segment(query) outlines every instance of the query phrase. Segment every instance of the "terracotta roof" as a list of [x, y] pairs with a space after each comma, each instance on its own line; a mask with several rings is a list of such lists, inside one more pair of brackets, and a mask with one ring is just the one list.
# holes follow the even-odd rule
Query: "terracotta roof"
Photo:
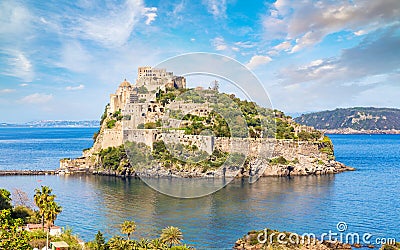
[[[42, 228], [42, 225], [40, 224], [27, 224], [26, 227], [27, 230], [31, 230], [40, 229]], [[53, 225], [49, 228], [54, 229], [58, 229], [61, 227]], [[47, 225], [46, 225], [43, 227], [47, 229]]]

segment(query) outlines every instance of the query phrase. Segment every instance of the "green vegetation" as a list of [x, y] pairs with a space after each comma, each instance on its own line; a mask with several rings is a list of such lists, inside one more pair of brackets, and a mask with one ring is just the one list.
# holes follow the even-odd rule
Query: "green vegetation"
[[393, 129], [400, 130], [400, 113], [400, 109], [386, 108], [358, 107], [353, 108], [337, 109], [328, 111], [324, 111], [306, 114], [294, 119], [295, 121], [301, 124], [314, 127], [317, 129], [344, 129], [349, 128], [357, 130], [388, 130]]
[[289, 161], [282, 156], [279, 156], [279, 157], [271, 159], [270, 160], [270, 164], [273, 165], [279, 165], [277, 164], [283, 165], [287, 165], [291, 162]]
[[206, 152], [197, 149], [196, 145], [190, 146], [185, 146], [181, 144], [173, 145], [169, 144], [169, 148], [167, 149], [163, 141], [158, 141], [153, 143], [153, 148], [152, 155], [163, 167], [168, 168], [176, 167], [185, 169], [196, 168], [202, 169], [203, 174], [209, 170], [214, 170], [220, 167], [225, 163], [230, 166], [240, 165], [240, 162], [244, 162], [244, 156], [240, 154], [234, 153], [230, 154], [226, 152], [221, 151], [217, 149], [213, 151], [211, 155], [208, 156]]
[[113, 120], [106, 121], [108, 122], [106, 124], [108, 129], [110, 129], [114, 128], [117, 121], [113, 119]]
[[395, 244], [386, 244], [381, 247], [381, 250], [399, 250], [400, 248], [400, 243], [396, 242]]
[[32, 248], [29, 244], [29, 236], [27, 232], [23, 230], [17, 229], [24, 224], [22, 219], [16, 219], [12, 218], [10, 209], [5, 209], [0, 211], [0, 249], [19, 249], [23, 250]]
[[57, 217], [60, 212], [61, 214], [62, 208], [55, 201], [55, 199], [56, 195], [52, 194], [52, 189], [46, 186], [41, 186], [41, 189], [35, 189], [34, 201], [37, 206], [39, 209], [39, 213], [41, 217], [42, 224], [42, 228], [44, 228], [45, 221], [48, 230], [47, 231], [47, 239], [46, 246], [49, 246], [49, 237], [50, 229]]
[[128, 240], [130, 239], [130, 235], [136, 230], [136, 225], [134, 221], [124, 221], [124, 222], [121, 226], [121, 233], [126, 234], [127, 234]]
[[102, 125], [104, 121], [107, 117], [107, 110], [109, 105], [108, 103], [105, 107], [104, 111], [101, 117], [100, 123], [100, 127]]
[[122, 110], [117, 110], [119, 111], [115, 111], [112, 115], [112, 118], [114, 118], [118, 121], [121, 121], [123, 118], [121, 111]]
[[310, 132], [304, 131], [300, 131], [297, 135], [299, 140], [304, 141], [313, 141], [317, 140], [321, 138], [322, 134], [320, 131], [314, 130], [316, 131]]
[[[95, 239], [85, 245], [85, 248], [89, 250], [133, 250], [154, 249], [165, 250], [170, 249], [174, 249], [187, 250], [192, 248], [182, 244], [183, 236], [181, 231], [179, 228], [171, 226], [163, 229], [159, 238], [151, 239], [145, 239], [143, 238], [139, 240], [130, 239], [129, 237], [126, 239], [118, 235], [113, 235], [107, 242], [103, 235], [100, 231], [96, 234]], [[130, 221], [125, 221], [121, 226], [121, 233], [127, 234], [131, 233], [136, 230], [136, 225]]]
[[160, 238], [162, 242], [168, 244], [170, 248], [173, 245], [177, 245], [181, 244], [183, 237], [182, 233], [179, 228], [171, 226], [162, 230], [162, 233]]
[[141, 86], [137, 89], [139, 94], [148, 94], [149, 93], [148, 89], [144, 86], [143, 85]]
[[[33, 248], [37, 248], [41, 249], [51, 241], [65, 241], [71, 250], [78, 250], [82, 249], [77, 236], [72, 234], [72, 229], [68, 228], [63, 231], [60, 235], [54, 236], [50, 236], [48, 230], [44, 230], [46, 227], [32, 231], [21, 230], [20, 228], [24, 226], [26, 217], [22, 218], [17, 218], [14, 216], [25, 214], [20, 211], [29, 211], [29, 216], [31, 216], [31, 212], [36, 213], [28, 207], [19, 205], [20, 202], [25, 203], [25, 197], [16, 201], [19, 204], [16, 208], [11, 205], [10, 191], [4, 189], [0, 189], [0, 203], [2, 207], [0, 210], [0, 249], [9, 250], [7, 249], [29, 250]], [[144, 239], [136, 240], [129, 238], [136, 229], [136, 225], [134, 221], [126, 221], [120, 225], [122, 234], [127, 234], [127, 239], [117, 235], [113, 236], [107, 241], [104, 236], [100, 231], [96, 234], [94, 240], [85, 244], [85, 249], [92, 250], [129, 250], [158, 249], [162, 250], [175, 249], [187, 250], [192, 248], [182, 244], [183, 236], [181, 230], [176, 227], [170, 227], [164, 228], [158, 238], [150, 239]], [[35, 190], [34, 201], [37, 205], [39, 209], [37, 213], [41, 219], [47, 223], [47, 228], [52, 225], [57, 216], [61, 212], [61, 208], [54, 200], [56, 196], [52, 193], [52, 189], [46, 186], [40, 188]], [[24, 196], [21, 190], [15, 194], [20, 195]]]
[[11, 209], [12, 205], [11, 204], [11, 194], [8, 190], [2, 189], [0, 189], [0, 210], [7, 209]]
[[[1, 198], [4, 202], [6, 209], [0, 209], [0, 249], [19, 249], [23, 250], [27, 249], [38, 248], [42, 249], [50, 241], [58, 241], [62, 240], [68, 243], [70, 247], [69, 249], [76, 250], [81, 249], [78, 242], [78, 238], [72, 235], [72, 231], [68, 229], [65, 232], [58, 236], [50, 236], [48, 230], [45, 231], [44, 223], [45, 221], [48, 229], [52, 225], [57, 216], [61, 211], [61, 207], [54, 201], [55, 195], [51, 194], [52, 190], [46, 186], [42, 186], [41, 189], [36, 189], [35, 191], [34, 200], [40, 211], [34, 211], [27, 205], [29, 201], [26, 200], [25, 193], [17, 189], [13, 196], [16, 195], [15, 207], [11, 206], [11, 200], [9, 191], [1, 189], [0, 193], [3, 194]], [[20, 227], [22, 227], [27, 223], [36, 223], [42, 220], [42, 228], [30, 232], [25, 230], [21, 230]]]
[[335, 158], [334, 153], [334, 149], [333, 144], [331, 140], [328, 136], [324, 136], [324, 137], [320, 143], [318, 144], [319, 150], [320, 152], [325, 153], [327, 154], [329, 159], [334, 160]]
[[113, 170], [117, 170], [119, 167], [128, 165], [128, 163], [126, 153], [124, 146], [125, 145], [121, 145], [118, 147], [111, 147], [104, 149], [100, 150], [98, 154], [100, 159], [100, 165], [102, 169]]

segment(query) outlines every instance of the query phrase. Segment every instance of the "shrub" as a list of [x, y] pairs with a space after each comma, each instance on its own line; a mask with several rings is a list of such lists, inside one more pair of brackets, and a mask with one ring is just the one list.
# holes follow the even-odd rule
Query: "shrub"
[[114, 128], [117, 121], [113, 119], [114, 120], [111, 120], [107, 121], [107, 128], [110, 129]]

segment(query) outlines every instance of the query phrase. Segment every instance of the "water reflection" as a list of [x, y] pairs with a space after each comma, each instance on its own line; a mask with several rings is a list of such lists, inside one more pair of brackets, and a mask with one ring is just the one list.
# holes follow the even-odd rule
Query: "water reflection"
[[247, 180], [237, 179], [219, 191], [209, 196], [193, 199], [180, 199], [171, 197], [158, 193], [138, 179], [121, 179], [112, 177], [92, 176], [46, 176], [42, 177], [4, 177], [0, 178], [1, 187], [12, 187], [14, 183], [25, 183], [20, 188], [33, 195], [33, 189], [42, 185], [48, 185], [52, 187], [64, 209], [57, 222], [61, 226], [69, 225], [86, 240], [91, 239], [99, 229], [109, 235], [119, 233], [118, 225], [125, 220], [132, 219], [136, 221], [138, 225], [135, 237], [158, 237], [161, 228], [171, 225], [181, 228], [184, 234], [186, 243], [204, 247], [218, 246], [223, 247], [231, 246], [236, 239], [252, 229], [260, 229], [266, 226], [279, 229], [305, 229], [311, 224], [315, 226], [315, 220], [322, 217], [324, 202], [332, 193], [334, 176], [320, 176], [281, 178], [263, 178], [253, 184], [249, 184]]

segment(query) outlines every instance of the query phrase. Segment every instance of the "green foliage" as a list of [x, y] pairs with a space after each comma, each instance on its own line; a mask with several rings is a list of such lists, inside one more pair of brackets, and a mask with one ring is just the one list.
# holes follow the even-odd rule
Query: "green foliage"
[[117, 110], [119, 111], [115, 111], [112, 116], [114, 118], [118, 121], [121, 121], [123, 118], [121, 111], [122, 110]]
[[333, 144], [329, 137], [328, 136], [324, 136], [323, 140], [318, 144], [319, 150], [320, 152], [328, 154], [328, 158], [330, 159], [334, 159], [334, 151]]
[[143, 85], [137, 88], [139, 94], [148, 94], [149, 93], [148, 89], [144, 86]]
[[156, 96], [156, 100], [164, 106], [167, 104], [168, 104], [174, 100], [175, 100], [176, 97], [178, 93], [177, 93], [174, 91], [169, 91], [165, 92], [161, 90], [160, 90], [158, 94]]
[[82, 248], [79, 243], [78, 238], [78, 236], [74, 235], [73, 236], [72, 229], [70, 228], [66, 228], [63, 233], [59, 236], [55, 236], [51, 237], [51, 240], [54, 241], [64, 241], [69, 245], [69, 249], [72, 250], [81, 250]]
[[12, 209], [12, 217], [16, 219], [20, 218], [21, 219], [22, 219], [25, 224], [30, 223], [34, 224], [39, 223], [41, 222], [39, 213], [34, 211], [30, 208], [25, 206], [17, 206]]
[[157, 128], [157, 124], [153, 122], [147, 122], [149, 123], [145, 123], [144, 126], [145, 129], [156, 129]]
[[285, 121], [280, 118], [277, 118], [275, 119], [276, 123], [276, 139], [295, 139], [295, 137], [294, 128], [291, 126]]
[[297, 135], [299, 140], [304, 141], [308, 141], [312, 140], [313, 141], [318, 140], [322, 135], [322, 133], [321, 132], [316, 130], [316, 131], [311, 132], [303, 131], [298, 132], [298, 134]]
[[164, 243], [169, 244], [170, 248], [173, 245], [179, 245], [183, 239], [183, 236], [181, 231], [179, 228], [171, 226], [164, 228], [162, 231], [160, 238]]
[[104, 149], [100, 150], [98, 154], [100, 158], [100, 163], [103, 169], [115, 170], [119, 167], [122, 160], [126, 159], [126, 152], [123, 144], [118, 147], [111, 147]]
[[[153, 143], [153, 149], [152, 154], [154, 158], [166, 168], [169, 168], [173, 166], [181, 166], [184, 168], [194, 167], [197, 168], [201, 168], [203, 173], [207, 172], [210, 169], [214, 169], [218, 168], [227, 161], [229, 153], [225, 152], [215, 149], [211, 155], [207, 157], [207, 153], [198, 149], [195, 145], [191, 146], [185, 146], [181, 144], [169, 144], [169, 148], [167, 149], [163, 141], [157, 141]], [[240, 158], [237, 158], [236, 154], [233, 154], [231, 158], [229, 158], [232, 162], [227, 164], [235, 165], [233, 164]], [[170, 151], [174, 151], [172, 155]], [[174, 156], [181, 156], [177, 157]]]
[[109, 105], [108, 103], [105, 107], [104, 111], [101, 117], [100, 123], [100, 127], [102, 125], [104, 121], [107, 117], [107, 113], [108, 105]]
[[7, 209], [11, 209], [12, 205], [11, 204], [11, 194], [8, 190], [4, 189], [0, 189], [0, 210]]
[[117, 121], [118, 120], [113, 120], [115, 119], [107, 121], [107, 125], [106, 123], [108, 129], [110, 129], [114, 128]]
[[295, 119], [298, 123], [314, 127], [318, 129], [342, 129], [349, 128], [357, 130], [388, 130], [393, 129], [400, 130], [400, 113], [400, 109], [388, 108], [355, 107], [353, 108], [341, 108], [333, 110], [305, 114]]
[[289, 161], [282, 156], [279, 156], [279, 157], [271, 159], [270, 160], [270, 164], [273, 165], [279, 165], [277, 164], [283, 165], [287, 165], [291, 162]]
[[23, 230], [19, 230], [19, 227], [23, 225], [22, 219], [13, 219], [11, 216], [11, 209], [5, 209], [0, 211], [0, 249], [16, 249], [20, 250], [31, 249], [31, 247], [28, 242], [29, 242], [29, 237], [26, 231]]
[[[94, 143], [96, 141], [98, 136], [100, 132], [100, 129], [99, 131], [95, 132], [92, 137]], [[84, 149], [83, 151], [85, 151]]]
[[136, 225], [134, 221], [124, 221], [123, 225], [122, 223], [121, 226], [121, 233], [126, 234], [127, 234], [128, 238], [128, 240], [130, 239], [130, 235], [136, 230]]

